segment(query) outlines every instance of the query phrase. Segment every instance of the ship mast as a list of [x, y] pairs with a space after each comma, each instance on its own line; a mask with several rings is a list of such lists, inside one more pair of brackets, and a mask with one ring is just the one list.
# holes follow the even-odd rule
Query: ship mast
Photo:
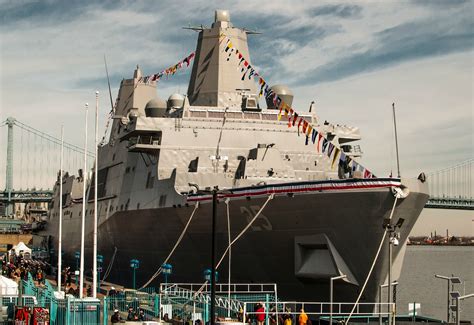
[[397, 169], [397, 175], [399, 179], [401, 176], [400, 171], [399, 160], [398, 141], [397, 131], [396, 118], [395, 109], [395, 105], [396, 104], [392, 103], [393, 116], [394, 130], [395, 139], [396, 151]]

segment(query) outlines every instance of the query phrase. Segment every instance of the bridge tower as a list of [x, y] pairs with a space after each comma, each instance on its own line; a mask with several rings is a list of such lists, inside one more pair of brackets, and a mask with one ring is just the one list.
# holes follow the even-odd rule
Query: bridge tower
[[9, 215], [13, 214], [13, 205], [11, 199], [12, 192], [13, 188], [13, 127], [15, 123], [15, 119], [11, 117], [7, 117], [6, 123], [8, 127], [7, 144], [7, 151], [6, 172], [6, 176], [5, 191], [8, 196], [8, 199], [6, 203], [5, 214]]

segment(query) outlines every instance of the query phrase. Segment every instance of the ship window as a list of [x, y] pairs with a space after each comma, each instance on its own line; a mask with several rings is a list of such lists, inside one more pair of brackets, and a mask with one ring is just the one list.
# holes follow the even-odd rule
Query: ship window
[[165, 206], [166, 202], [166, 195], [161, 195], [159, 201], [159, 206], [161, 207]]
[[[106, 196], [106, 183], [108, 172], [108, 167], [99, 170], [98, 175], [97, 183], [98, 187], [97, 196], [99, 198]], [[89, 200], [92, 200], [94, 197], [95, 186], [95, 182], [94, 177], [95, 179], [95, 172], [92, 177], [92, 182], [91, 189], [89, 192]]]
[[123, 203], [120, 207], [120, 210], [123, 211]]
[[114, 161], [116, 156], [115, 153], [114, 153], [112, 157], [113, 162]]
[[113, 212], [113, 206], [110, 206], [109, 212]]
[[197, 172], [198, 168], [199, 157], [196, 157], [193, 161], [192, 159], [188, 166], [188, 172]]
[[125, 172], [125, 173], [129, 173], [130, 171], [130, 167], [126, 167]]
[[146, 184], [146, 188], [153, 188], [154, 182], [154, 177], [151, 172], [148, 172]]
[[140, 208], [140, 203], [137, 203], [137, 210], [141, 209]]

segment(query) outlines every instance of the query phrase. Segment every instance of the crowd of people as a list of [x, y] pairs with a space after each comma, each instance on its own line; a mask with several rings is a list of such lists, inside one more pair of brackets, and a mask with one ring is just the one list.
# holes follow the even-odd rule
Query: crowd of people
[[34, 281], [38, 281], [37, 282], [39, 286], [44, 285], [45, 277], [46, 272], [48, 268], [48, 265], [40, 261], [34, 260], [30, 258], [25, 258], [21, 252], [18, 255], [14, 254], [10, 254], [9, 257], [6, 253], [1, 259], [1, 275], [7, 277], [16, 281], [19, 281], [19, 279], [28, 280], [28, 272], [32, 275]]
[[[312, 323], [308, 316], [305, 312], [303, 308], [301, 308], [296, 320], [298, 324], [294, 323], [296, 314], [292, 312], [290, 307], [285, 308], [284, 312], [277, 312], [276, 308], [277, 307], [273, 306], [268, 314], [268, 319], [270, 324], [273, 325], [279, 324], [280, 325], [312, 325]], [[253, 308], [254, 312], [245, 315], [245, 322], [252, 325], [262, 325], [266, 322], [267, 313], [265, 309], [265, 305], [262, 303], [256, 303]], [[237, 318], [239, 322], [243, 322], [244, 313], [242, 309], [238, 312]]]
[[119, 310], [115, 309], [111, 317], [111, 323], [118, 323], [122, 322], [126, 320], [128, 322], [141, 322], [149, 320], [149, 319], [142, 308], [137, 308], [136, 310], [133, 306], [129, 306], [127, 316], [125, 320], [122, 317]]

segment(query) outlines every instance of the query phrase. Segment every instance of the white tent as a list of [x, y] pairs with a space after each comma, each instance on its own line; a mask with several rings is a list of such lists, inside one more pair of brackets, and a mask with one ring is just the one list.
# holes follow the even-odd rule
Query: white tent
[[25, 253], [29, 253], [30, 257], [32, 250], [23, 242], [19, 242], [18, 245], [17, 245], [12, 248], [12, 252], [13, 250], [17, 256], [18, 254], [19, 256], [20, 252], [22, 252], [24, 256]]
[[0, 295], [18, 295], [18, 284], [14, 281], [6, 277], [2, 276], [0, 276]]

